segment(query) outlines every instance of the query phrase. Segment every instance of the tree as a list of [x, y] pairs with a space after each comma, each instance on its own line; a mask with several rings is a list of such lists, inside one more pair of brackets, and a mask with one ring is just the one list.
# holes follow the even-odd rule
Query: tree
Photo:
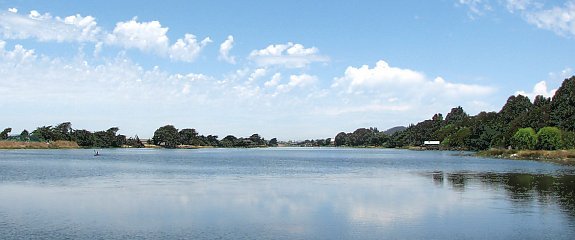
[[448, 113], [445, 119], [445, 123], [448, 124], [461, 124], [469, 117], [467, 113], [465, 113], [465, 112], [461, 106], [457, 106], [459, 107], [453, 108], [451, 109], [450, 113]]
[[563, 148], [568, 149], [575, 149], [575, 132], [565, 131], [562, 133]]
[[30, 134], [25, 128], [20, 134], [20, 141], [30, 141]]
[[516, 132], [512, 138], [513, 147], [517, 149], [524, 150], [526, 150], [535, 149], [537, 142], [537, 135], [534, 130], [535, 129], [528, 127], [530, 128], [521, 128]]
[[179, 135], [178, 130], [172, 125], [167, 125], [157, 129], [154, 133], [152, 140], [154, 144], [159, 146], [163, 146], [166, 148], [174, 148], [178, 145]]
[[69, 122], [65, 122], [58, 125], [52, 129], [52, 140], [56, 141], [57, 140], [64, 140], [69, 141], [73, 139], [71, 139], [72, 131], [72, 127], [71, 129], [72, 124]]
[[12, 130], [12, 128], [6, 128], [1, 132], [0, 133], [0, 140], [4, 140], [8, 139], [9, 134]]
[[127, 145], [133, 148], [141, 148], [145, 147], [144, 145], [139, 138], [136, 134], [134, 138], [131, 137], [126, 140], [126, 145]]
[[90, 147], [95, 145], [95, 141], [94, 134], [93, 134], [89, 131], [84, 129], [82, 130], [74, 130], [73, 136], [79, 146], [86, 147]]
[[566, 131], [575, 131], [575, 75], [569, 79], [564, 80], [561, 87], [557, 90], [551, 101], [551, 106], [550, 119], [553, 126], [556, 126]]
[[195, 142], [197, 142], [198, 134], [195, 129], [191, 129], [187, 128], [179, 131], [179, 140], [180, 144], [189, 145], [194, 145]]
[[252, 142], [253, 144], [258, 146], [262, 146], [266, 145], [265, 140], [262, 138], [261, 138], [259, 134], [252, 134], [249, 138]]
[[337, 134], [335, 138], [335, 146], [341, 146], [346, 145], [346, 141], [347, 135], [345, 132], [341, 132]]
[[229, 148], [239, 146], [241, 141], [236, 137], [232, 135], [229, 135], [225, 137], [220, 141], [220, 146], [223, 147]]
[[560, 130], [556, 127], [543, 127], [545, 128], [540, 129], [537, 134], [538, 140], [538, 145], [539, 149], [546, 150], [554, 150], [562, 148], [562, 143], [561, 130]]
[[274, 138], [270, 139], [270, 140], [268, 144], [268, 146], [273, 147], [277, 147], [278, 145], [278, 143], [277, 138]]
[[35, 130], [32, 133], [31, 139], [32, 138], [36, 139], [39, 141], [53, 141], [53, 137], [52, 126], [42, 126], [44, 127], [39, 127]]

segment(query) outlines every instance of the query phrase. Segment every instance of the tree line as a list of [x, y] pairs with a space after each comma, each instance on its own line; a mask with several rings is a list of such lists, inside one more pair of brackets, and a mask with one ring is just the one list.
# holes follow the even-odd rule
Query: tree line
[[575, 76], [564, 80], [561, 86], [551, 98], [536, 96], [533, 102], [527, 97], [520, 95], [510, 97], [499, 112], [481, 112], [474, 116], [470, 116], [460, 107], [453, 108], [445, 117], [440, 113], [435, 114], [432, 118], [418, 123], [409, 125], [406, 129], [390, 134], [380, 132], [375, 128], [361, 128], [351, 133], [341, 132], [335, 136], [335, 146], [374, 146], [391, 147], [422, 146], [424, 141], [440, 141], [442, 146], [449, 149], [484, 150], [491, 148], [540, 149], [550, 150], [575, 148]]
[[[28, 130], [24, 130], [18, 135], [10, 135], [12, 128], [7, 128], [0, 132], [0, 140], [27, 141], [39, 142], [70, 141], [76, 142], [80, 147], [107, 148], [129, 147], [138, 148], [146, 147], [138, 136], [128, 138], [125, 135], [117, 134], [119, 127], [112, 127], [107, 130], [94, 132], [83, 129], [73, 129], [71, 122], [65, 122], [54, 126], [45, 126], [39, 127], [30, 133]], [[182, 145], [192, 146], [231, 147], [265, 147], [269, 146], [273, 147], [278, 145], [277, 139], [266, 140], [258, 134], [253, 134], [248, 137], [242, 137], [238, 138], [232, 135], [228, 135], [220, 141], [216, 135], [200, 135], [195, 129], [187, 128], [179, 130], [170, 124], [157, 129], [154, 133], [153, 138], [149, 139], [147, 143], [167, 148], [175, 148]]]
[[0, 134], [0, 140], [30, 141], [37, 142], [70, 141], [76, 142], [80, 147], [110, 148], [126, 146], [135, 147], [144, 147], [138, 136], [128, 138], [124, 135], [118, 134], [119, 128], [115, 127], [110, 128], [104, 131], [97, 131], [93, 132], [83, 129], [73, 129], [71, 122], [65, 122], [54, 126], [45, 126], [39, 127], [30, 133], [28, 130], [23, 130], [19, 135], [11, 136], [9, 135], [12, 130], [11, 128], [6, 128]]
[[209, 136], [200, 135], [195, 129], [187, 128], [179, 130], [172, 125], [167, 125], [157, 129], [154, 134], [151, 140], [150, 138], [150, 143], [167, 148], [175, 148], [180, 145], [199, 146], [224, 147], [225, 148], [240, 147], [244, 148], [255, 147], [274, 147], [278, 145], [277, 139], [273, 138], [269, 141], [265, 139], [258, 134], [253, 134], [249, 137], [242, 137], [238, 138], [232, 135], [228, 135], [222, 139], [219, 140], [217, 135], [207, 135]]

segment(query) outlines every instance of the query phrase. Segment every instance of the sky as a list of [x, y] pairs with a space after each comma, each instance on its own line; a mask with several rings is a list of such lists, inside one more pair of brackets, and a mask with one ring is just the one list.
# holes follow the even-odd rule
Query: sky
[[499, 111], [508, 97], [515, 94], [552, 96], [563, 80], [575, 73], [575, 0], [546, 1], [542, 0], [471, 0], [397, 1], [363, 0], [308, 1], [302, 0], [280, 1], [143, 1], [48, 1], [0, 0], [0, 128], [11, 127], [16, 134], [25, 129], [32, 131], [37, 127], [71, 122], [74, 129], [104, 130], [117, 125], [123, 135], [149, 138], [158, 127], [171, 124], [179, 128], [194, 128], [201, 134], [248, 136], [257, 132], [266, 139], [297, 140], [333, 137], [341, 131], [350, 132], [361, 127], [376, 127], [381, 130], [429, 119], [436, 113], [447, 114], [452, 107], [462, 106], [469, 115], [485, 111]]

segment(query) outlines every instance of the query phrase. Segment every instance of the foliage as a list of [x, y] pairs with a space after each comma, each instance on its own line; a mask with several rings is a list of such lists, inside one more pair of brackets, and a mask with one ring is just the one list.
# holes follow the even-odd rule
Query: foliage
[[154, 133], [152, 140], [154, 144], [159, 146], [163, 146], [166, 148], [176, 148], [179, 142], [179, 133], [177, 129], [172, 125], [167, 125], [157, 129]]
[[569, 131], [563, 131], [562, 134], [563, 148], [566, 149], [575, 149], [575, 132]]
[[529, 127], [530, 128], [522, 128], [518, 130], [512, 138], [513, 147], [516, 149], [525, 150], [530, 150], [535, 149], [537, 142], [537, 134], [536, 134], [534, 129]]
[[20, 134], [19, 136], [19, 140], [22, 141], [30, 141], [30, 132], [29, 134], [28, 130], [24, 129]]
[[556, 126], [566, 131], [575, 131], [575, 75], [569, 79], [567, 79], [563, 82], [561, 87], [557, 90], [551, 101], [551, 107], [550, 118], [552, 126]]
[[4, 140], [8, 139], [9, 134], [12, 130], [12, 128], [8, 128], [4, 129], [1, 133], [0, 131], [0, 140]]
[[563, 146], [562, 142], [561, 131], [556, 127], [544, 127], [539, 130], [537, 134], [538, 141], [538, 148], [544, 150], [554, 150], [559, 149]]

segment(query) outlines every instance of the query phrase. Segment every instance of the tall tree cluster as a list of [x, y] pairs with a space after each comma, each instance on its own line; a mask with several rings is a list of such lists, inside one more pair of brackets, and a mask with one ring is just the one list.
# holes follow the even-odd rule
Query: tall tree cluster
[[444, 147], [455, 149], [484, 150], [490, 148], [505, 148], [512, 147], [518, 149], [569, 149], [575, 147], [575, 76], [565, 80], [552, 98], [547, 98], [537, 95], [532, 103], [528, 97], [520, 95], [510, 96], [505, 104], [499, 112], [482, 112], [474, 116], [470, 116], [460, 107], [453, 108], [443, 121], [436, 115], [431, 119], [409, 126], [406, 130], [393, 134], [388, 145], [395, 146], [421, 145], [426, 140], [439, 140]]
[[277, 139], [273, 138], [270, 142], [266, 140], [258, 134], [252, 134], [251, 136], [244, 138], [238, 138], [232, 135], [228, 135], [221, 140], [219, 140], [217, 135], [209, 135], [207, 136], [201, 135], [194, 129], [187, 128], [179, 130], [172, 125], [167, 125], [159, 128], [155, 131], [151, 142], [155, 145], [167, 148], [175, 148], [179, 145], [201, 146], [224, 147], [254, 147], [277, 146]]

